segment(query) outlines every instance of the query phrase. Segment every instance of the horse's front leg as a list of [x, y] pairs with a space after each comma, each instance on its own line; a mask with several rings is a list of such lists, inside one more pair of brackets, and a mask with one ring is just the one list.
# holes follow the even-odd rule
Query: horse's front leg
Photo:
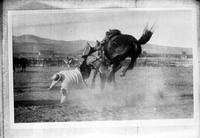
[[122, 66], [120, 62], [117, 64], [115, 64], [111, 65], [111, 70], [109, 74], [108, 81], [109, 82], [115, 81], [115, 74]]
[[121, 77], [125, 76], [127, 71], [131, 69], [133, 69], [136, 59], [136, 57], [132, 57], [130, 62], [122, 71], [120, 75]]
[[112, 77], [114, 88], [115, 89], [117, 89], [117, 85], [115, 77], [115, 74], [113, 74], [113, 79]]
[[100, 73], [100, 80], [101, 82], [100, 87], [102, 91], [105, 87], [106, 79], [106, 74], [102, 73]]

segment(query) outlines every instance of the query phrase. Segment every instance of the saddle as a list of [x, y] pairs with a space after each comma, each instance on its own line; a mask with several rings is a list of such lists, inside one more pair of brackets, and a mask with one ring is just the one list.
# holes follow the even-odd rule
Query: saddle
[[[110, 29], [104, 34], [106, 35], [104, 39], [103, 39], [99, 45], [101, 45], [101, 48], [102, 48], [103, 45], [110, 41], [111, 41], [117, 36], [122, 34], [120, 30], [116, 29]], [[101, 50], [102, 50], [103, 49], [101, 49]]]
[[102, 49], [101, 49], [103, 46], [104, 45], [111, 40], [116, 36], [121, 35], [122, 34], [120, 30], [116, 29], [109, 29], [105, 34], [105, 38], [98, 44], [99, 46], [98, 50], [102, 51]]
[[110, 29], [104, 34], [106, 35], [104, 39], [103, 38], [102, 43], [104, 43], [112, 39], [114, 36], [121, 35], [121, 31], [117, 29]]
[[118, 35], [122, 34], [121, 33], [121, 31], [117, 29], [110, 29], [110, 30], [106, 32], [106, 36], [109, 40], [110, 39], [115, 36]]

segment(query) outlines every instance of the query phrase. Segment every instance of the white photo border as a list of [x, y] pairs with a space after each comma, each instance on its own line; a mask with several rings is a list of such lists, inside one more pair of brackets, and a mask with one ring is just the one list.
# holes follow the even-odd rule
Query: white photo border
[[146, 11], [151, 10], [149, 11], [154, 10], [158, 11], [163, 10], [190, 10], [193, 12], [193, 16], [194, 24], [192, 28], [195, 34], [196, 38], [198, 38], [197, 25], [197, 13], [196, 8], [124, 8], [120, 9], [73, 9], [51, 10], [24, 10], [12, 11], [8, 11], [8, 38], [9, 72], [9, 99], [10, 121], [10, 128], [13, 129], [32, 129], [61, 128], [79, 128], [102, 127], [128, 127], [126, 126], [133, 127], [141, 128], [144, 127], [154, 127], [158, 126], [162, 127], [167, 126], [195, 126], [198, 130], [199, 122], [199, 77], [198, 54], [198, 39], [194, 39], [196, 40], [196, 45], [193, 49], [193, 104], [194, 102], [193, 118], [189, 119], [168, 119], [146, 120], [134, 120], [112, 121], [97, 121], [71, 122], [65, 122], [31, 123], [15, 123], [14, 120], [14, 108], [13, 75], [13, 69], [12, 65], [13, 61], [12, 54], [13, 54], [12, 47], [12, 16], [14, 15], [25, 14], [41, 14], [48, 13], [53, 11], [55, 13], [61, 13], [88, 12], [103, 11], [107, 10], [110, 11], [121, 10], [119, 11], [127, 10]]

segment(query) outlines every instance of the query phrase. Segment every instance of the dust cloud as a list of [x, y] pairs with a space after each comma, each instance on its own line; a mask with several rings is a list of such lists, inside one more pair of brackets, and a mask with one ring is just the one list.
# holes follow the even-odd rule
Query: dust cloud
[[[105, 89], [102, 90], [98, 87], [101, 83], [97, 81], [95, 89], [87, 89], [79, 90], [75, 91], [69, 95], [70, 99], [73, 103], [89, 110], [93, 110], [99, 112], [104, 112], [112, 109], [112, 112], [116, 112], [121, 115], [121, 119], [126, 119], [133, 118], [132, 115], [136, 118], [142, 116], [146, 118], [160, 118], [164, 117], [166, 112], [174, 112], [172, 111], [168, 111], [168, 106], [171, 107], [178, 102], [181, 98], [177, 97], [178, 94], [169, 88], [168, 89], [167, 83], [165, 79], [165, 75], [171, 75], [169, 74], [165, 74], [161, 68], [156, 69], [152, 68], [151, 69], [147, 68], [145, 72], [148, 72], [145, 74], [142, 72], [145, 70], [137, 71], [137, 74], [134, 74], [134, 71], [129, 73], [126, 77], [122, 78], [120, 77], [116, 77], [117, 83], [117, 88], [113, 88], [113, 84], [107, 84]], [[161, 109], [163, 113], [161, 115]]]

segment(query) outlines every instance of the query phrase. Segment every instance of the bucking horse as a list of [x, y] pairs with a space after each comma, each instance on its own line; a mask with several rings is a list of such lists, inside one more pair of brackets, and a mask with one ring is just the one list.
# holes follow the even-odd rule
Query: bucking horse
[[[116, 29], [113, 29], [106, 32], [106, 36], [105, 37], [101, 42], [97, 41], [95, 48], [89, 45], [85, 48], [87, 49], [84, 55], [86, 56], [91, 55], [95, 52], [98, 51], [98, 52], [100, 56], [97, 58], [99, 63], [96, 67], [96, 68], [92, 82], [92, 86], [95, 86], [95, 81], [96, 75], [99, 71], [100, 75], [101, 81], [104, 82], [101, 86], [103, 90], [105, 86], [105, 80], [107, 79], [108, 82], [114, 82], [115, 84], [115, 74], [122, 66], [122, 62], [128, 57], [132, 58], [131, 59], [130, 63], [127, 64], [120, 75], [122, 77], [126, 75], [127, 70], [129, 70], [133, 69], [135, 63], [137, 58], [138, 58], [142, 51], [142, 49], [141, 45], [145, 44], [149, 41], [153, 34], [153, 25], [150, 29], [146, 26], [144, 29], [142, 36], [137, 40], [136, 38], [131, 35], [127, 34], [122, 34], [120, 30]], [[107, 71], [105, 72], [110, 71], [106, 78], [105, 73], [102, 72], [102, 70]]]

